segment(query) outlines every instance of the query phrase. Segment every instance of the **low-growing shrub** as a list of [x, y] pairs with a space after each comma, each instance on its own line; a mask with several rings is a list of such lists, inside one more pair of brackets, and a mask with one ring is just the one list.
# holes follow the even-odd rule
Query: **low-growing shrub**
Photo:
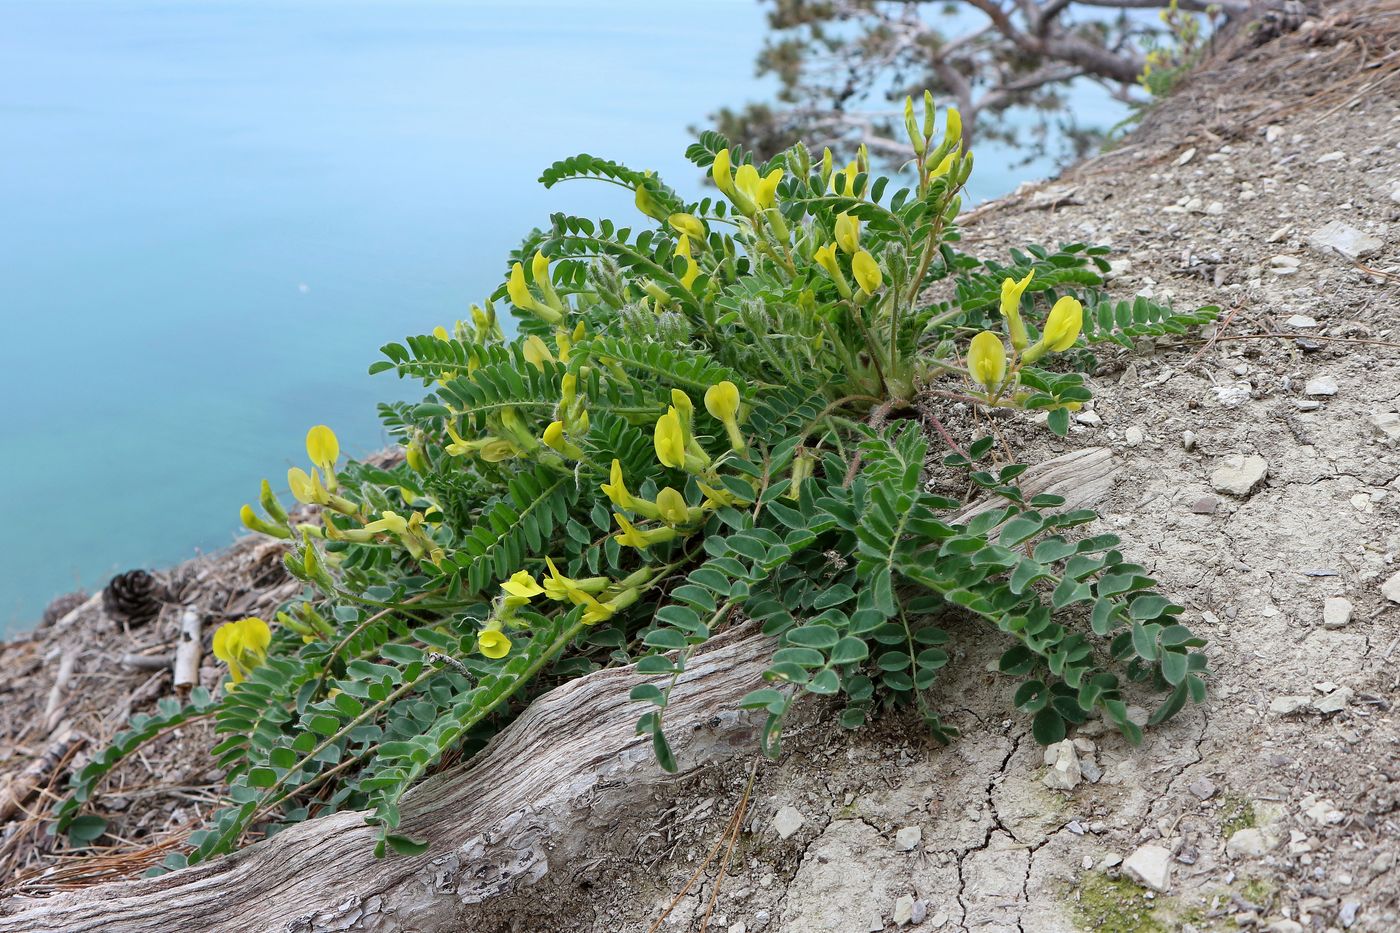
[[[471, 754], [538, 690], [608, 665], [633, 664], [654, 680], [632, 692], [661, 768], [676, 768], [666, 736], [668, 694], [694, 651], [742, 615], [776, 640], [766, 685], [741, 705], [766, 716], [763, 748], [777, 754], [784, 716], [805, 695], [840, 698], [840, 722], [856, 728], [884, 704], [915, 704], [931, 736], [944, 743], [956, 733], [927, 702], [926, 693], [948, 661], [948, 615], [964, 615], [1006, 644], [1000, 670], [1021, 680], [1014, 707], [1030, 716], [1037, 741], [1063, 739], [1068, 726], [1102, 715], [1135, 743], [1123, 681], [1140, 681], [1167, 693], [1151, 719], [1158, 723], [1204, 693], [1202, 643], [1176, 620], [1181, 609], [1107, 535], [1075, 536], [1094, 512], [1061, 507], [1058, 495], [1026, 496], [1016, 484], [1027, 465], [993, 461], [991, 437], [957, 438], [922, 404], [937, 430], [931, 439], [913, 417], [921, 404], [937, 397], [1043, 415], [1049, 430], [1065, 434], [1070, 413], [1091, 398], [1080, 370], [1093, 364], [1090, 346], [1180, 332], [1212, 318], [1210, 307], [1184, 315], [1145, 299], [1111, 302], [1100, 292], [1107, 249], [1074, 244], [1011, 250], [1007, 262], [970, 256], [958, 248], [960, 193], [972, 169], [955, 110], [935, 133], [935, 111], [906, 109], [907, 130], [917, 154], [912, 188], [897, 188], [861, 158], [841, 169], [797, 146], [764, 165], [708, 133], [687, 152], [718, 193], [689, 204], [651, 174], [580, 154], [548, 167], [544, 185], [594, 178], [628, 190], [642, 215], [637, 225], [555, 214], [513, 257], [504, 286], [466, 320], [384, 347], [372, 370], [422, 382], [424, 401], [382, 405], [380, 415], [406, 452], [391, 468], [341, 459], [334, 432], [318, 425], [307, 436], [308, 468], [289, 472], [292, 495], [308, 507], [288, 513], [264, 482], [260, 510], [245, 507], [243, 522], [255, 531], [287, 540], [286, 568], [306, 585], [275, 619], [230, 622], [215, 634], [214, 651], [231, 672], [218, 697], [197, 690], [188, 704], [165, 701], [76, 775], [58, 825], [80, 840], [100, 832], [100, 817], [79, 815], [104, 775], [141, 742], [194, 716], [214, 716], [221, 739], [213, 751], [227, 773], [226, 803], [168, 868], [237, 848], [252, 826], [269, 832], [310, 815], [355, 807], [381, 828], [380, 850], [420, 851], [423, 843], [395, 834], [402, 794], [449, 752]], [[952, 517], [966, 504], [930, 491], [928, 472], [951, 477], [999, 503], [964, 523]], [[503, 330], [497, 308], [509, 301], [515, 326]]]

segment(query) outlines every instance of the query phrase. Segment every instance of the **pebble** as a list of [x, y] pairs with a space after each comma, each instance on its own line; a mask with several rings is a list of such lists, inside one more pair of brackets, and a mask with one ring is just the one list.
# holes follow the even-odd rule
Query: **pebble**
[[1291, 327], [1303, 329], [1316, 328], [1318, 324], [1315, 318], [1303, 315], [1294, 315], [1287, 319], [1286, 324]]
[[801, 828], [805, 820], [801, 813], [792, 806], [784, 806], [777, 811], [772, 822], [772, 826], [781, 839], [788, 839]]
[[1400, 415], [1393, 412], [1378, 412], [1369, 416], [1369, 420], [1374, 432], [1393, 442], [1400, 441]]
[[1130, 446], [1137, 446], [1143, 443], [1145, 439], [1145, 435], [1142, 429], [1136, 426], [1130, 426], [1125, 430], [1124, 437], [1126, 443]]
[[1353, 606], [1350, 601], [1343, 597], [1329, 597], [1324, 600], [1323, 613], [1323, 623], [1326, 628], [1341, 628], [1350, 622], [1353, 610]]
[[1386, 580], [1381, 589], [1382, 595], [1391, 602], [1400, 603], [1400, 572], [1398, 572]]
[[1271, 922], [1265, 929], [1267, 933], [1304, 933], [1304, 928], [1301, 923], [1287, 919], [1280, 919]]
[[1338, 253], [1352, 261], [1370, 256], [1380, 251], [1384, 245], [1382, 240], [1334, 219], [1308, 236], [1308, 243], [1323, 254]]
[[1071, 791], [1083, 781], [1082, 771], [1077, 752], [1072, 741], [1067, 739], [1047, 747], [1044, 753], [1044, 762], [1050, 768], [1042, 778], [1042, 783], [1052, 790]]
[[1345, 900], [1342, 903], [1338, 913], [1339, 919], [1344, 928], [1349, 928], [1354, 924], [1361, 905], [1358, 901], [1352, 900]]
[[1275, 125], [1270, 125], [1265, 128], [1265, 138], [1268, 143], [1272, 143], [1278, 141], [1281, 137], [1283, 132], [1282, 127]]
[[[1187, 430], [1182, 433], [1181, 442], [1184, 450], [1188, 451], [1193, 451], [1197, 445], [1197, 436], [1192, 430]], [[1400, 417], [1397, 417], [1397, 426], [1400, 427]]]
[[906, 826], [896, 832], [894, 846], [897, 851], [910, 851], [916, 848], [921, 841], [922, 831], [919, 826]]
[[894, 905], [893, 920], [897, 926], [905, 926], [912, 921], [915, 900], [912, 895], [905, 894], [898, 897]]
[[1336, 380], [1327, 374], [1309, 379], [1304, 388], [1304, 394], [1311, 396], [1331, 396], [1337, 394], [1338, 388]]
[[1097, 426], [1102, 424], [1102, 419], [1093, 410], [1085, 410], [1077, 413], [1073, 416], [1075, 421], [1081, 425], [1092, 426]]
[[1322, 404], [1316, 400], [1308, 399], [1296, 399], [1292, 401], [1295, 409], [1301, 412], [1306, 412], [1315, 411], [1321, 408]]
[[1191, 793], [1203, 801], [1208, 800], [1217, 793], [1217, 788], [1212, 781], [1203, 777], [1191, 783], [1188, 788]]
[[1218, 216], [1224, 214], [1224, 206], [1222, 202], [1217, 200], [1209, 203], [1204, 210], [1207, 215]]
[[1313, 702], [1312, 706], [1318, 713], [1329, 714], [1339, 712], [1345, 709], [1354, 695], [1353, 689], [1346, 687], [1340, 687]]
[[1123, 863], [1123, 871], [1131, 879], [1141, 885], [1159, 893], [1167, 893], [1170, 889], [1171, 852], [1160, 846], [1149, 844], [1138, 847]]
[[915, 925], [921, 924], [927, 916], [928, 906], [927, 900], [919, 899], [914, 902], [911, 914], [911, 923]]
[[1197, 152], [1196, 148], [1193, 147], [1186, 150], [1175, 160], [1174, 165], [1179, 167], [1187, 164], [1193, 159]]
[[1261, 830], [1254, 828], [1243, 828], [1231, 835], [1226, 844], [1227, 853], [1237, 858], [1263, 856], [1271, 846]]
[[727, 933], [747, 933], [747, 926], [743, 921], [730, 925], [727, 929]]
[[1215, 470], [1210, 477], [1212, 486], [1217, 492], [1240, 496], [1248, 496], [1264, 479], [1268, 473], [1268, 463], [1258, 455], [1237, 455], [1228, 456], [1223, 465]]
[[1316, 164], [1326, 164], [1341, 161], [1345, 159], [1345, 154], [1342, 150], [1337, 150], [1323, 155], [1316, 160]]
[[1269, 705], [1269, 712], [1281, 716], [1290, 715], [1309, 706], [1312, 702], [1309, 696], [1287, 695], [1274, 698]]
[[1099, 871], [1106, 871], [1121, 865], [1123, 861], [1122, 857], [1114, 853], [1108, 853], [1099, 863]]
[[1206, 515], [1214, 513], [1218, 506], [1218, 499], [1213, 496], [1203, 496], [1195, 501], [1190, 508], [1193, 513]]
[[1295, 257], [1287, 255], [1276, 255], [1269, 260], [1270, 269], [1274, 274], [1282, 276], [1295, 274], [1299, 270], [1300, 264], [1300, 260]]

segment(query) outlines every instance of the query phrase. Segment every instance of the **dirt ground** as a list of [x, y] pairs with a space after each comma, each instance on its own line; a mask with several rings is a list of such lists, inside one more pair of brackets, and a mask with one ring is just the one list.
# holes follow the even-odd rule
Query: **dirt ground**
[[[730, 933], [874, 933], [878, 931], [1384, 931], [1400, 929], [1400, 581], [1390, 589], [1400, 538], [1400, 3], [1336, 2], [1292, 33], [1241, 38], [1154, 112], [1123, 147], [975, 214], [964, 227], [965, 249], [991, 255], [1023, 243], [1095, 242], [1113, 246], [1115, 295], [1149, 294], [1185, 308], [1218, 303], [1226, 316], [1208, 332], [1100, 355], [1093, 403], [1062, 441], [1021, 416], [995, 423], [1008, 447], [1028, 462], [1091, 445], [1110, 446], [1120, 469], [1097, 529], [1120, 534], [1127, 557], [1147, 565], [1210, 644], [1210, 697], [1132, 747], [1094, 724], [1078, 729], [1050, 764], [1010, 702], [1015, 682], [994, 672], [1001, 636], [953, 620], [954, 657], [931, 699], [964, 736], [946, 749], [925, 739], [915, 717], [895, 710], [860, 732], [841, 731], [830, 708], [810, 703], [789, 727], [782, 761], [739, 761], [682, 778], [635, 823], [598, 838], [595, 859], [492, 902], [480, 932], [702, 930]], [[25, 812], [5, 826], [0, 855], [12, 885], [32, 893], [143, 867], [159, 855], [143, 853], [208, 805], [212, 779], [197, 730], [186, 730], [127, 772], [114, 823], [119, 838], [107, 862], [72, 862]], [[81, 612], [63, 627], [3, 646], [5, 709], [0, 769], [12, 778], [43, 748], [39, 721], [64, 650], [79, 651], [74, 693], [131, 696], [138, 711], [168, 688], [168, 674], [112, 673], [102, 654], [169, 648], [173, 620], [96, 645]], [[275, 596], [282, 579], [242, 545], [239, 583], [223, 585], [223, 613], [246, 612]], [[741, 833], [724, 877], [707, 861], [754, 773]], [[114, 710], [90, 699], [71, 713], [88, 735], [110, 734]], [[1362, 256], [1343, 256], [1316, 238], [1332, 222], [1351, 228]], [[969, 411], [944, 410], [953, 429], [972, 429]]]

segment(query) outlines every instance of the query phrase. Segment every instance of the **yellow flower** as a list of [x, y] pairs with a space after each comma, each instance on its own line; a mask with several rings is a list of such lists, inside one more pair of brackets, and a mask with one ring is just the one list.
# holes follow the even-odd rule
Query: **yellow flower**
[[704, 401], [707, 411], [724, 425], [729, 437], [732, 449], [741, 453], [747, 446], [737, 423], [737, 415], [740, 404], [740, 395], [736, 386], [731, 382], [726, 380], [709, 387], [706, 391]]
[[986, 387], [988, 391], [994, 391], [1004, 380], [1006, 372], [1006, 356], [1005, 349], [999, 336], [989, 331], [982, 331], [972, 338], [966, 361], [972, 378]]
[[669, 407], [667, 413], [659, 418], [656, 424], [654, 435], [654, 445], [658, 460], [665, 466], [675, 469], [684, 469], [686, 447], [680, 418], [675, 407]]
[[512, 646], [511, 639], [498, 629], [488, 629], [479, 634], [477, 642], [477, 650], [488, 659], [496, 660], [504, 657], [509, 654]]
[[691, 519], [690, 511], [687, 506], [683, 494], [668, 485], [658, 492], [656, 502], [662, 520], [671, 525], [682, 525], [688, 523]]
[[[645, 215], [659, 221], [667, 221], [667, 214], [651, 194], [644, 184], [640, 184], [636, 187], [634, 202], [638, 210]], [[648, 170], [644, 174], [647, 178], [654, 173]]]
[[332, 430], [326, 425], [316, 425], [309, 430], [306, 436], [306, 448], [308, 456], [313, 464], [328, 472], [332, 470], [333, 466], [339, 455], [338, 439]]
[[837, 243], [829, 243], [814, 252], [813, 258], [827, 273], [836, 285], [839, 293], [845, 298], [850, 298], [852, 294], [849, 284], [842, 272], [836, 257]]
[[1057, 301], [1048, 317], [1040, 340], [1055, 352], [1062, 352], [1070, 348], [1076, 341], [1081, 331], [1083, 318], [1083, 308], [1081, 302], [1070, 296], [1064, 296]]
[[314, 468], [309, 476], [306, 471], [295, 467], [289, 469], [287, 475], [288, 486], [294, 497], [303, 504], [324, 504], [318, 493], [322, 488]]
[[962, 123], [959, 111], [954, 107], [947, 108], [946, 122], [945, 145], [950, 144], [957, 147], [962, 143], [963, 137]]
[[726, 195], [732, 196], [735, 189], [731, 165], [730, 151], [726, 148], [717, 153], [711, 166], [711, 176], [717, 188]]
[[381, 519], [369, 522], [364, 526], [365, 530], [376, 533], [391, 533], [397, 535], [402, 535], [408, 533], [408, 520], [394, 512], [385, 510], [381, 514]]
[[543, 580], [545, 595], [550, 599], [558, 601], [571, 601], [577, 604], [582, 604], [586, 596], [602, 592], [611, 581], [605, 577], [593, 577], [580, 580], [567, 577], [560, 573], [550, 557], [545, 558], [551, 575]]
[[941, 160], [937, 167], [932, 170], [929, 175], [930, 179], [940, 177], [947, 173], [951, 168], [959, 154], [955, 151], [950, 153]]
[[212, 647], [216, 658], [228, 664], [233, 684], [240, 684], [252, 670], [266, 661], [267, 651], [271, 638], [271, 632], [266, 622], [259, 618], [251, 617], [221, 625], [214, 633]]
[[675, 255], [683, 258], [686, 270], [680, 278], [681, 285], [689, 290], [700, 273], [698, 266], [692, 257], [690, 238], [682, 233], [675, 249]]
[[502, 590], [509, 596], [523, 599], [527, 601], [537, 595], [544, 594], [544, 590], [527, 571], [521, 570], [512, 575], [509, 579], [501, 584]]
[[616, 506], [630, 509], [632, 505], [632, 497], [626, 487], [619, 459], [614, 458], [611, 465], [610, 483], [601, 484], [601, 489]]
[[672, 213], [668, 219], [668, 223], [677, 233], [703, 243], [705, 236], [705, 228], [703, 222], [691, 214], [685, 213]]
[[[507, 293], [512, 303], [519, 309], [533, 313], [547, 323], [558, 324], [563, 320], [563, 315], [557, 310], [536, 299], [530, 290], [525, 278], [523, 266], [520, 262], [514, 262], [507, 284]], [[550, 291], [548, 281], [548, 260], [538, 251], [532, 261], [532, 268], [536, 273], [536, 283], [547, 295]], [[539, 276], [542, 265], [544, 276]]]
[[246, 504], [240, 508], [240, 519], [243, 525], [250, 530], [276, 538], [285, 539], [292, 537], [289, 528], [273, 524], [260, 517], [250, 505]]
[[848, 254], [854, 254], [859, 248], [860, 226], [860, 220], [847, 212], [842, 212], [835, 218], [835, 240], [842, 250]]
[[1028, 343], [1027, 333], [1020, 314], [1020, 305], [1023, 294], [1034, 276], [1034, 269], [1022, 279], [1018, 281], [1009, 277], [1005, 278], [1001, 287], [1000, 312], [1008, 323], [1008, 330], [1012, 345], [1018, 351], [1024, 349]]
[[[845, 197], [859, 198], [862, 194], [855, 190], [856, 180], [860, 173], [858, 161], [852, 160], [846, 168], [836, 174], [844, 177], [844, 185], [840, 193]], [[835, 176], [833, 176], [833, 190], [835, 190]]]
[[614, 513], [614, 517], [622, 532], [613, 537], [619, 544], [640, 549], [644, 549], [653, 544], [666, 542], [676, 537], [675, 529], [668, 527], [642, 531], [633, 526], [627, 518], [618, 513]]
[[760, 210], [765, 210], [774, 206], [777, 186], [784, 173], [782, 169], [776, 167], [765, 176], [760, 176], [755, 166], [747, 163], [736, 171], [734, 181], [737, 188]]
[[527, 363], [531, 364], [541, 371], [545, 369], [545, 362], [554, 363], [556, 359], [542, 339], [536, 335], [529, 335], [522, 344], [522, 354]]
[[852, 273], [862, 291], [867, 294], [872, 294], [880, 288], [882, 283], [882, 272], [877, 262], [870, 253], [862, 249], [855, 253], [852, 260]]
[[697, 485], [701, 492], [706, 497], [703, 504], [704, 508], [709, 509], [739, 505], [749, 505], [753, 499], [743, 499], [736, 495], [727, 488], [716, 488], [697, 481]]
[[543, 433], [541, 440], [545, 445], [569, 458], [577, 460], [584, 457], [583, 451], [576, 445], [566, 439], [564, 427], [564, 422], [555, 420], [549, 424]]
[[479, 449], [479, 455], [483, 461], [495, 463], [511, 459], [519, 454], [518, 448], [510, 441], [498, 438], [493, 438], [486, 441]]

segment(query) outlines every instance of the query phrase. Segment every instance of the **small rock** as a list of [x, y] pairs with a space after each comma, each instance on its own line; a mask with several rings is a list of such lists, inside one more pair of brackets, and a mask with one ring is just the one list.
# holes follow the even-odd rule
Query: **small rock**
[[1175, 160], [1174, 165], [1179, 167], [1187, 164], [1195, 157], [1197, 150], [1193, 147], [1186, 150]]
[[1276, 698], [1269, 703], [1269, 712], [1281, 716], [1291, 715], [1311, 705], [1311, 698], [1306, 696], [1287, 695]]
[[1226, 458], [1224, 465], [1214, 471], [1211, 477], [1212, 487], [1218, 492], [1239, 496], [1248, 496], [1268, 474], [1268, 463], [1259, 455], [1233, 455]]
[[1306, 412], [1315, 411], [1321, 408], [1322, 404], [1316, 400], [1308, 399], [1295, 399], [1293, 402], [1295, 409], [1301, 412]]
[[928, 902], [924, 899], [919, 899], [914, 902], [911, 914], [911, 923], [915, 925], [921, 924], [927, 916], [928, 908]]
[[1286, 224], [1271, 233], [1266, 240], [1269, 244], [1280, 242], [1288, 236], [1292, 229], [1292, 224]]
[[1052, 790], [1070, 791], [1079, 785], [1083, 779], [1081, 766], [1073, 742], [1069, 740], [1064, 740], [1046, 748], [1044, 760], [1050, 767], [1042, 779], [1043, 784]]
[[905, 894], [898, 897], [895, 903], [893, 918], [894, 923], [899, 926], [904, 926], [911, 923], [915, 901], [912, 895]]
[[1305, 329], [1316, 328], [1318, 324], [1315, 318], [1303, 315], [1294, 315], [1287, 319], [1286, 324], [1291, 327]]
[[[1189, 452], [1195, 449], [1197, 445], [1197, 436], [1193, 431], [1187, 430], [1182, 433], [1181, 441], [1183, 449]], [[1397, 423], [1400, 424], [1400, 417], [1397, 417]]]
[[1304, 928], [1301, 923], [1287, 919], [1280, 919], [1271, 922], [1265, 929], [1267, 933], [1304, 933]]
[[1128, 274], [1131, 270], [1133, 265], [1131, 260], [1126, 258], [1109, 260], [1109, 270], [1104, 276], [1106, 281], [1110, 281], [1124, 275]]
[[1159, 893], [1166, 893], [1170, 890], [1171, 852], [1163, 847], [1149, 844], [1141, 846], [1132, 853], [1123, 863], [1123, 870], [1128, 877], [1139, 884]]
[[1374, 432], [1382, 436], [1391, 442], [1400, 441], [1400, 415], [1393, 412], [1379, 412], [1369, 416], [1369, 420]]
[[788, 839], [801, 828], [805, 820], [801, 813], [792, 806], [784, 806], [778, 810], [773, 819], [772, 826], [781, 839]]
[[1316, 160], [1316, 164], [1326, 164], [1341, 161], [1345, 159], [1345, 154], [1342, 150], [1337, 150], [1323, 155]]
[[1220, 405], [1226, 408], [1235, 408], [1249, 401], [1252, 396], [1253, 387], [1247, 380], [1223, 385], [1212, 386], [1210, 391]]
[[1365, 233], [1339, 221], [1332, 220], [1308, 236], [1308, 243], [1323, 254], [1335, 252], [1350, 260], [1355, 260], [1367, 257], [1380, 251], [1384, 245], [1383, 241], [1376, 237]]
[[1082, 759], [1080, 762], [1081, 773], [1084, 779], [1092, 783], [1098, 783], [1101, 779], [1103, 775], [1102, 769], [1093, 761], [1089, 759]]
[[1305, 385], [1304, 394], [1311, 396], [1331, 396], [1337, 394], [1338, 388], [1336, 380], [1327, 374], [1310, 379]]
[[1400, 603], [1400, 572], [1398, 572], [1386, 580], [1381, 589], [1382, 595], [1391, 602]]
[[1300, 260], [1294, 256], [1286, 255], [1276, 255], [1269, 260], [1270, 271], [1277, 275], [1283, 276], [1295, 274], [1299, 270], [1300, 264]]
[[727, 929], [726, 933], [747, 933], [747, 926], [743, 921], [730, 925]]
[[1224, 206], [1222, 202], [1217, 200], [1207, 204], [1204, 210], [1207, 215], [1218, 216], [1224, 214]]
[[1316, 801], [1304, 811], [1307, 816], [1315, 822], [1322, 825], [1335, 825], [1340, 823], [1346, 818], [1344, 813], [1336, 808], [1330, 799], [1321, 799]]
[[1263, 856], [1271, 847], [1267, 839], [1261, 830], [1254, 828], [1243, 828], [1232, 834], [1226, 844], [1226, 852], [1237, 858]]
[[1114, 853], [1109, 853], [1099, 862], [1099, 871], [1106, 871], [1121, 865], [1123, 861], [1122, 857]]
[[1320, 713], [1329, 714], [1339, 712], [1345, 709], [1354, 695], [1353, 689], [1346, 687], [1341, 687], [1312, 702], [1312, 707]]
[[1323, 623], [1326, 628], [1339, 628], [1349, 624], [1354, 608], [1348, 599], [1341, 597], [1329, 597], [1324, 600], [1323, 615]]
[[922, 829], [918, 826], [906, 826], [896, 832], [894, 846], [897, 851], [910, 851], [917, 847], [921, 841]]
[[1382, 874], [1388, 871], [1394, 866], [1396, 858], [1395, 853], [1388, 851], [1379, 853], [1374, 860], [1370, 863], [1369, 870], [1374, 874]]
[[1354, 924], [1361, 905], [1358, 901], [1352, 900], [1344, 900], [1342, 903], [1338, 913], [1338, 917], [1344, 928], [1349, 928]]
[[1085, 410], [1077, 413], [1073, 416], [1075, 421], [1082, 425], [1091, 426], [1097, 426], [1102, 424], [1102, 419], [1093, 410]]
[[1213, 496], [1203, 496], [1195, 501], [1191, 507], [1191, 511], [1196, 514], [1212, 514], [1216, 511], [1218, 504], [1218, 499]]
[[1277, 125], [1270, 125], [1265, 128], [1265, 135], [1267, 143], [1272, 143], [1277, 141], [1281, 138], [1283, 131], [1281, 127]]
[[1203, 777], [1191, 783], [1188, 788], [1192, 794], [1202, 801], [1208, 800], [1217, 793], [1217, 786], [1207, 778]]

